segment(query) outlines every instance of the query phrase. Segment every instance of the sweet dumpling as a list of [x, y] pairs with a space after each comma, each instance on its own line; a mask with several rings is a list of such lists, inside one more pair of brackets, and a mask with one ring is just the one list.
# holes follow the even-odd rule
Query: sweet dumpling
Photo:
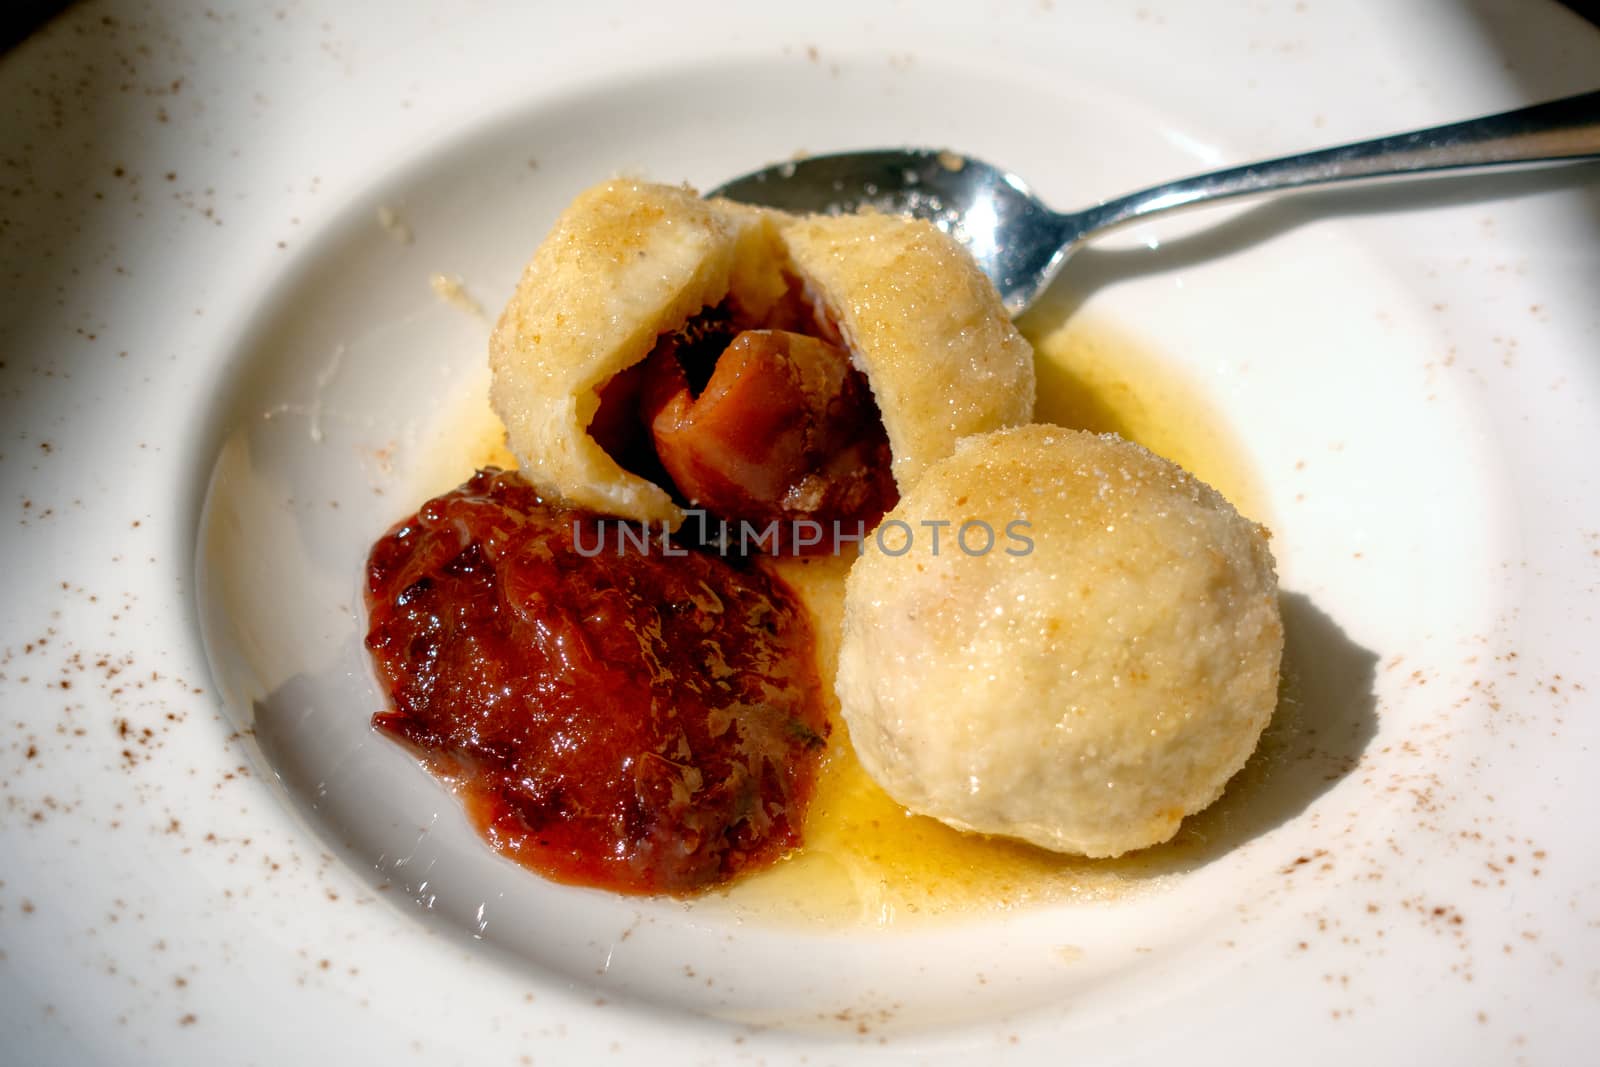
[[927, 223], [887, 216], [799, 217], [699, 197], [687, 189], [618, 179], [585, 191], [566, 209], [535, 253], [491, 337], [492, 399], [525, 474], [539, 490], [577, 506], [634, 520], [680, 523], [687, 505], [730, 519], [860, 519], [869, 526], [964, 435], [1027, 422], [1035, 400], [1032, 355], [985, 277], [954, 241]]
[[[1049, 849], [1095, 857], [1114, 856], [1170, 839], [1184, 817], [1212, 803], [1252, 752], [1276, 705], [1283, 638], [1274, 565], [1264, 529], [1242, 517], [1214, 490], [1172, 463], [1122, 439], [1041, 425], [970, 437], [910, 489], [870, 541], [890, 546], [861, 555], [848, 574], [837, 689], [852, 743], [866, 770], [902, 805], [964, 830], [1017, 837]], [[937, 542], [929, 523], [945, 523]]]

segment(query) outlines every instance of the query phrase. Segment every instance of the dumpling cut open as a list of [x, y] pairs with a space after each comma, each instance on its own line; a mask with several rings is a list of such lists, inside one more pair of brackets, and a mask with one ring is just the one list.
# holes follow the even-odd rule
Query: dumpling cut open
[[955, 241], [926, 222], [881, 215], [804, 217], [698, 197], [688, 188], [617, 179], [586, 190], [564, 211], [529, 263], [491, 338], [492, 400], [524, 472], [540, 491], [595, 512], [677, 527], [689, 506], [729, 519], [863, 520], [870, 528], [923, 473], [966, 435], [1025, 423], [1031, 418], [1035, 389], [1032, 351], [1012, 325], [990, 283]]

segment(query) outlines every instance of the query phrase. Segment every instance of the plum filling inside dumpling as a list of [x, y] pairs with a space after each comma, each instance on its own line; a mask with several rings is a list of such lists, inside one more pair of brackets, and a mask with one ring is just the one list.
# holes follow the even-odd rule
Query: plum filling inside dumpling
[[812, 519], [831, 535], [836, 522], [844, 531], [869, 530], [898, 499], [887, 436], [866, 377], [854, 367], [832, 320], [793, 296], [758, 322], [725, 306], [705, 310], [676, 332], [661, 337], [645, 360], [607, 382], [588, 433], [621, 465], [662, 485], [669, 481], [679, 499], [720, 518], [763, 526]]

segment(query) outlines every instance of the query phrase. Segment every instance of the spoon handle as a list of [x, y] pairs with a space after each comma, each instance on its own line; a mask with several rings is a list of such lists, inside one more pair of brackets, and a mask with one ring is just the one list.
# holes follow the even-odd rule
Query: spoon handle
[[1253, 163], [1183, 179], [1143, 190], [1063, 218], [1072, 224], [1068, 246], [1110, 228], [1198, 202], [1361, 179], [1471, 167], [1487, 167], [1600, 157], [1600, 90], [1516, 110], [1457, 123]]

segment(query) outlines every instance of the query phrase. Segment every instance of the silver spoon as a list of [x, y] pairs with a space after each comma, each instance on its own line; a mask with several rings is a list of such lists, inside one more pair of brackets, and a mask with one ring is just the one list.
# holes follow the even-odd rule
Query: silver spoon
[[987, 163], [946, 150], [908, 149], [863, 151], [812, 157], [771, 166], [725, 183], [707, 194], [797, 212], [840, 213], [865, 207], [928, 219], [964, 244], [995, 284], [1009, 312], [1019, 315], [1043, 292], [1068, 257], [1087, 240], [1111, 229], [1189, 205], [1275, 191], [1392, 175], [1414, 175], [1456, 169], [1600, 158], [1600, 90], [1491, 116], [1220, 170], [1149, 188], [1075, 213], [1055, 213], [1037, 199], [1022, 180]]

